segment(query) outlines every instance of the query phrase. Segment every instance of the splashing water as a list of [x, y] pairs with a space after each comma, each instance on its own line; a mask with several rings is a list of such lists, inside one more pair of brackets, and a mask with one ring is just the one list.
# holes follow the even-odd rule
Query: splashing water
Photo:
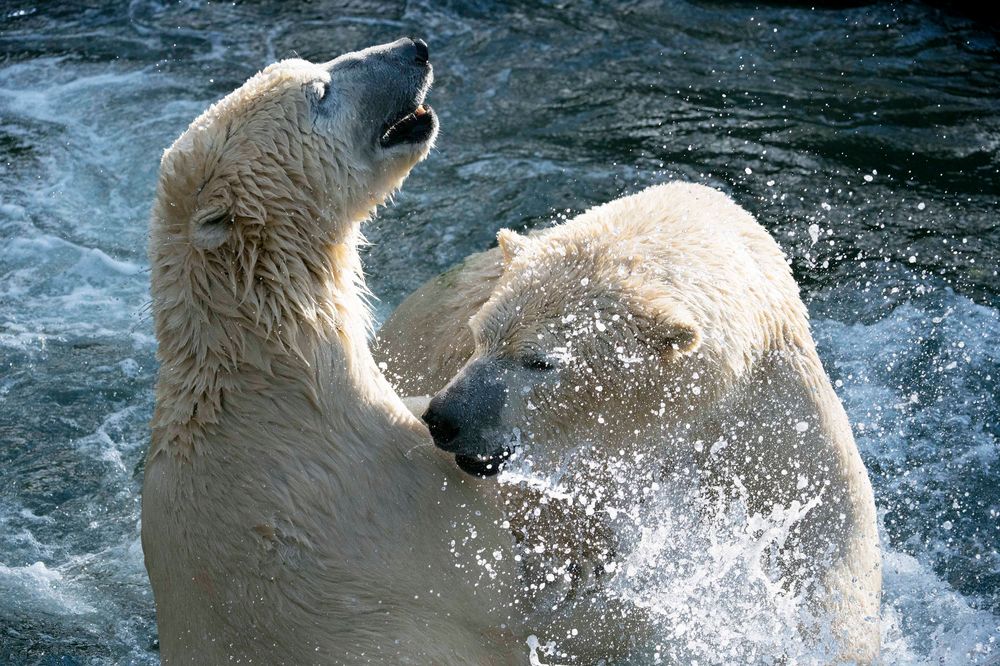
[[[804, 637], [799, 627], [818, 627], [818, 633], [829, 633], [829, 621], [812, 616], [806, 607], [803, 590], [814, 581], [789, 579], [779, 568], [779, 553], [801, 520], [820, 503], [821, 496], [787, 507], [774, 506], [767, 515], [747, 511], [747, 491], [737, 482], [735, 495], [709, 499], [692, 480], [673, 475], [625, 504], [610, 502], [597, 509], [615, 524], [617, 547], [601, 551], [600, 536], [591, 534], [597, 548], [601, 578], [592, 580], [587, 603], [596, 603], [615, 614], [622, 605], [642, 615], [641, 624], [653, 630], [633, 652], [630, 663], [769, 663], [778, 654], [797, 663], [823, 663], [833, 656], [833, 642]], [[540, 492], [539, 505], [561, 504], [569, 507], [597, 490], [578, 483], [575, 495], [553, 479], [536, 475], [524, 459], [516, 459], [500, 476], [500, 482], [513, 487], [527, 487]], [[524, 530], [521, 557], [543, 571], [550, 587], [570, 578], [562, 550], [550, 542], [539, 548], [551, 525], [540, 521]], [[557, 607], [582, 586], [572, 585], [545, 594], [546, 607]], [[546, 654], [559, 655], [558, 640], [549, 640]]]
[[775, 565], [768, 565], [796, 525], [820, 500], [816, 497], [809, 505], [773, 509], [769, 515], [747, 514], [744, 502], [710, 507], [687, 507], [673, 503], [655, 502], [650, 525], [641, 527], [641, 537], [634, 552], [626, 556], [619, 594], [654, 613], [665, 634], [658, 654], [671, 659], [668, 663], [717, 662], [760, 663], [765, 657], [782, 654], [799, 662], [822, 655], [814, 648], [809, 652], [798, 629], [808, 614], [798, 587], [785, 581]]

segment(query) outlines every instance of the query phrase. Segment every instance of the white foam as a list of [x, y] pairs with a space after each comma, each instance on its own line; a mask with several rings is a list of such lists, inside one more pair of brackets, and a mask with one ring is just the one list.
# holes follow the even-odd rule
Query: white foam
[[1000, 651], [1000, 618], [972, 606], [969, 600], [956, 592], [930, 569], [911, 556], [889, 549], [883, 555], [884, 594], [882, 615], [883, 637], [883, 659], [886, 664], [915, 665], [965, 666], [971, 664], [995, 664]]
[[0, 248], [0, 270], [6, 278], [0, 286], [0, 303], [17, 303], [16, 311], [4, 315], [12, 321], [0, 335], [0, 346], [36, 349], [51, 337], [118, 337], [128, 334], [138, 321], [142, 333], [149, 333], [149, 321], [136, 315], [148, 300], [145, 221], [152, 196], [159, 153], [205, 102], [178, 95], [179, 85], [154, 69], [79, 62], [67, 67], [64, 58], [39, 58], [0, 67], [0, 108], [10, 133], [20, 136], [29, 150], [17, 169], [6, 171], [0, 209], [0, 230], [6, 241]]
[[95, 612], [95, 608], [85, 601], [58, 570], [50, 568], [39, 560], [29, 566], [11, 567], [0, 563], [0, 596], [8, 598], [19, 598], [22, 611], [27, 614], [39, 612], [50, 613], [68, 613], [77, 615]]

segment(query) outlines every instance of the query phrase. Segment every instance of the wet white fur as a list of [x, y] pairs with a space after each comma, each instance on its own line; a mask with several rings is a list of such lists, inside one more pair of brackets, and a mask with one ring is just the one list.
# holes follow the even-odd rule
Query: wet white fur
[[[501, 232], [500, 248], [468, 258], [463, 265], [430, 282], [405, 301], [380, 331], [378, 352], [402, 394], [431, 394], [461, 377], [466, 360], [506, 363], [500, 373], [510, 388], [502, 424], [538, 434], [530, 454], [539, 468], [555, 474], [584, 440], [598, 442], [607, 452], [638, 451], [670, 468], [694, 461], [706, 486], [746, 488], [751, 510], [768, 514], [773, 504], [791, 507], [818, 498], [788, 542], [791, 581], [813, 581], [807, 597], [808, 609], [832, 630], [831, 659], [870, 664], [879, 652], [880, 557], [873, 492], [845, 413], [818, 358], [799, 291], [780, 248], [754, 218], [719, 191], [692, 184], [670, 182], [595, 208], [564, 224], [526, 237]], [[594, 370], [577, 383], [565, 368], [561, 381], [543, 380], [557, 389], [529, 383], [534, 372], [517, 369], [517, 349], [544, 346], [548, 329], [559, 330], [568, 312], [584, 325], [572, 336], [573, 355]], [[617, 346], [644, 348], [640, 365], [615, 364]], [[594, 467], [575, 466], [577, 477], [586, 477]], [[620, 313], [622, 326], [611, 322], [611, 313]], [[525, 409], [521, 395], [530, 395], [532, 407]], [[657, 353], [656, 337], [668, 343]], [[528, 494], [513, 506], [533, 501]], [[595, 311], [603, 327], [594, 328]], [[823, 637], [804, 627], [819, 642]]]
[[[367, 345], [369, 318], [358, 252], [359, 226], [428, 151], [403, 147], [374, 161], [363, 156], [350, 131], [353, 113], [317, 114], [315, 100], [328, 73], [323, 67], [297, 60], [272, 65], [202, 114], [164, 155], [151, 223], [152, 292], [160, 368], [143, 493], [142, 542], [156, 603], [163, 663], [516, 664], [524, 650], [499, 626], [507, 621], [509, 538], [495, 528], [496, 515], [471, 482], [433, 449], [425, 428], [409, 414], [376, 367]], [[345, 99], [356, 110], [365, 101]]]

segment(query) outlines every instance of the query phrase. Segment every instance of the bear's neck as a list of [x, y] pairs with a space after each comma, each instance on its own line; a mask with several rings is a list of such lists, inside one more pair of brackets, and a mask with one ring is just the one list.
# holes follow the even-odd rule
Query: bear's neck
[[342, 395], [368, 399], [374, 383], [363, 378], [379, 375], [367, 345], [371, 319], [357, 246], [361, 239], [357, 223], [348, 232], [310, 249], [307, 256], [293, 256], [278, 266], [261, 252], [253, 265], [235, 264], [233, 257], [218, 257], [193, 250], [179, 261], [170, 253], [152, 257], [153, 307], [160, 363], [150, 456], [164, 449], [184, 458], [211, 444], [208, 432], [243, 403], [279, 395], [285, 400], [302, 401], [320, 414], [332, 408], [322, 397], [333, 390]]

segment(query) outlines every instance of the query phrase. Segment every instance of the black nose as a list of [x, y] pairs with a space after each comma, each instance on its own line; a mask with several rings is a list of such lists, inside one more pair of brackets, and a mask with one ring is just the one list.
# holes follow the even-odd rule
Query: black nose
[[460, 427], [446, 410], [441, 410], [433, 399], [422, 417], [427, 426], [436, 445], [440, 447], [445, 448], [458, 437], [460, 431]]
[[415, 49], [415, 62], [419, 65], [426, 65], [429, 60], [429, 52], [427, 44], [421, 39], [414, 39], [413, 41]]

